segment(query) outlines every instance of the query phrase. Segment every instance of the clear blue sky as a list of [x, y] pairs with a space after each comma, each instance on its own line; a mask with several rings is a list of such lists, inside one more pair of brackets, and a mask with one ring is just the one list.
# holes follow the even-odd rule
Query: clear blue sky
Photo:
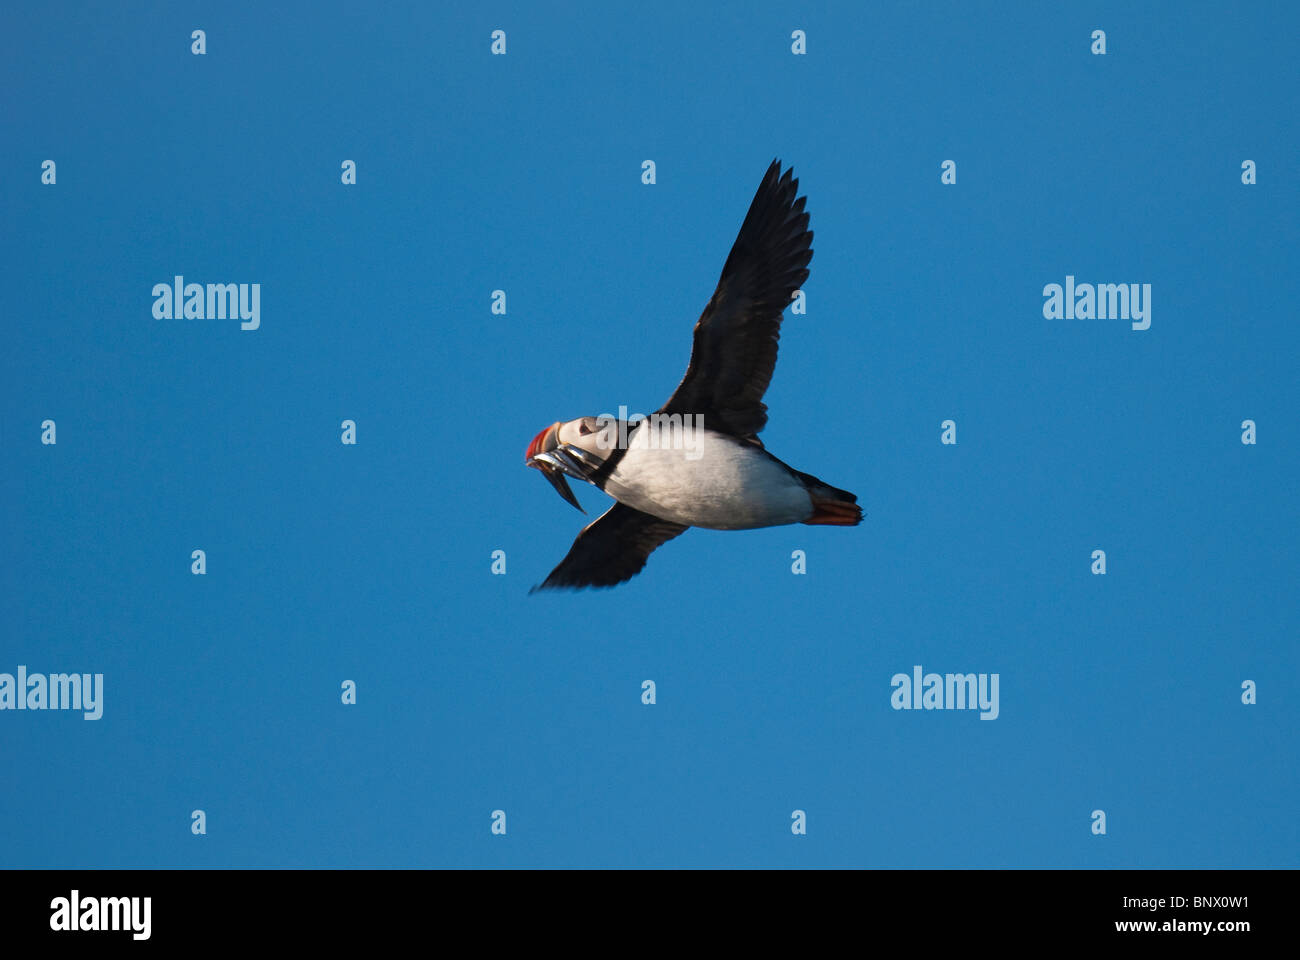
[[[0, 179], [5, 217], [0, 493], [6, 506], [0, 586], [0, 671], [104, 673], [104, 718], [49, 711], [0, 712], [0, 866], [1297, 866], [1298, 825], [1297, 270], [1295, 5], [974, 5], [740, 4], [532, 5], [156, 4], [6, 6], [0, 26]], [[761, 175], [774, 155], [795, 166], [816, 231], [806, 316], [786, 317], [764, 440], [780, 458], [860, 496], [863, 525], [688, 533], [654, 553], [644, 574], [614, 591], [530, 596], [584, 523], [522, 459], [530, 438], [553, 420], [659, 406], [684, 372], [692, 332]], [[235, 320], [154, 320], [151, 288], [179, 273], [191, 281], [261, 283], [261, 329], [243, 333]], [[891, 677], [913, 668], [1000, 675], [1000, 716], [890, 709]], [[1044, 320], [1042, 287], [1066, 279], [1153, 284], [1151, 329], [1116, 320]], [[587, 486], [577, 492], [593, 516], [609, 501]], [[358, 422], [357, 446], [338, 442], [343, 418]], [[488, 54], [495, 28], [508, 31], [505, 57]], [[507, 811], [507, 836], [490, 835], [492, 810]], [[207, 836], [190, 834], [191, 810], [207, 812]], [[808, 835], [791, 835], [792, 810], [807, 811]], [[958, 422], [957, 446], [938, 442], [946, 418]], [[189, 573], [193, 549], [207, 551], [207, 575]], [[1092, 550], [1107, 551], [1107, 575], [1090, 574]], [[793, 29], [807, 31], [807, 56], [791, 55]], [[492, 290], [507, 291], [507, 315], [489, 312]], [[357, 682], [358, 704], [340, 704], [341, 681]], [[193, 29], [206, 30], [207, 55], [189, 53]], [[1257, 421], [1258, 444], [1240, 443], [1242, 420]], [[57, 421], [57, 445], [39, 443], [44, 419]], [[489, 573], [494, 549], [507, 551], [507, 575]], [[1091, 834], [1092, 810], [1107, 812], [1107, 836]], [[1107, 55], [1088, 52], [1096, 28], [1107, 31]], [[358, 184], [340, 184], [342, 161], [357, 162]], [[43, 160], [57, 161], [57, 184], [40, 184]], [[807, 575], [790, 573], [794, 549], [807, 551]], [[1242, 681], [1258, 683], [1258, 704], [1241, 704]]]

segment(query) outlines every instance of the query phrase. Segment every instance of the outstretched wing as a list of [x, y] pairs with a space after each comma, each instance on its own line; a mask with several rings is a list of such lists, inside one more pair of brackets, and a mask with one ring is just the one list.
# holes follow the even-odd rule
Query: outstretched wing
[[768, 410], [762, 400], [775, 368], [782, 312], [810, 274], [807, 268], [813, 254], [804, 197], [797, 197], [798, 181], [789, 168], [781, 175], [779, 159], [773, 161], [759, 187], [724, 266], [719, 283], [695, 328], [690, 364], [680, 385], [659, 413], [704, 414], [704, 426], [758, 443], [756, 435], [766, 424]]
[[684, 532], [687, 526], [658, 518], [620, 503], [616, 504], [581, 531], [566, 557], [534, 591], [545, 589], [613, 586], [628, 580], [642, 570], [650, 553], [662, 544]]

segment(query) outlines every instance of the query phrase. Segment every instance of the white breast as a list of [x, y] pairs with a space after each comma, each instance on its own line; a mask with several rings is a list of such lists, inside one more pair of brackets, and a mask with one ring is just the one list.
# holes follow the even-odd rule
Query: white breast
[[732, 438], [702, 429], [693, 436], [695, 449], [655, 449], [633, 442], [606, 483], [605, 491], [621, 502], [655, 516], [687, 525], [716, 529], [744, 529], [801, 522], [813, 514], [811, 499], [802, 484], [784, 467], [753, 446], [739, 444]]

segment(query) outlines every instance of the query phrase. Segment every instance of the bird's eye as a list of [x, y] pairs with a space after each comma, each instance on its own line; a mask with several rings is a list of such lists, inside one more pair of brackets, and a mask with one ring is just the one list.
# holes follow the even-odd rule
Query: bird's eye
[[580, 435], [586, 435], [592, 433], [593, 431], [586, 420], [582, 420], [579, 424]]

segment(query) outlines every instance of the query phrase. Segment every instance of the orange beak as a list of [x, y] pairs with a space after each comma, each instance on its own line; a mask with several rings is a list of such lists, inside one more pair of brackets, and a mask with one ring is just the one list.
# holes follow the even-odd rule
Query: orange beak
[[559, 446], [558, 435], [561, 423], [557, 421], [537, 434], [526, 450], [526, 465], [540, 470], [564, 500], [585, 513], [569, 485], [564, 474], [550, 455]]

